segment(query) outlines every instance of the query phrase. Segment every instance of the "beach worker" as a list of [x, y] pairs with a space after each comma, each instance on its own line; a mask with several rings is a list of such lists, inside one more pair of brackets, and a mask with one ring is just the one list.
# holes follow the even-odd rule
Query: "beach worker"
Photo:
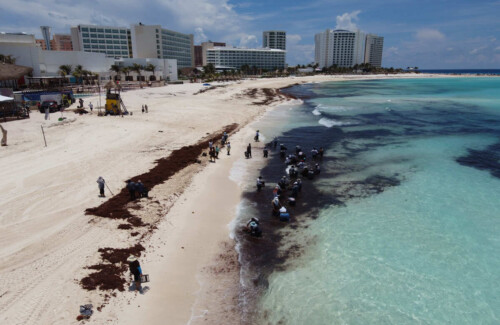
[[216, 144], [215, 151], [215, 158], [218, 159], [219, 152], [220, 150], [218, 146]]
[[319, 155], [321, 159], [323, 157], [324, 151], [323, 147], [320, 147], [319, 151]]
[[145, 111], [144, 105], [142, 105], [142, 113], [146, 112]]
[[267, 145], [263, 150], [263, 156], [264, 158], [268, 158], [268, 150]]
[[317, 149], [314, 147], [313, 148], [311, 151], [311, 155], [313, 159], [316, 159], [319, 153]]
[[279, 194], [280, 190], [280, 189], [278, 185], [273, 189], [273, 197], [278, 197], [280, 193]]
[[142, 180], [138, 180], [136, 184], [136, 190], [139, 194], [139, 197], [148, 197], [148, 192], [146, 188], [142, 182], [140, 181]]
[[134, 285], [134, 289], [141, 292], [142, 294], [141, 279], [142, 271], [138, 258], [132, 255], [127, 258], [127, 261], [129, 265], [129, 269], [131, 273], [133, 276]]
[[259, 176], [257, 179], [256, 183], [257, 189], [257, 191], [261, 192], [261, 188], [265, 186], [265, 182], [263, 181], [262, 176]]
[[284, 206], [282, 206], [279, 211], [279, 213], [280, 221], [284, 221], [286, 222], [290, 220], [290, 216], [287, 210]]
[[295, 181], [292, 187], [292, 195], [290, 195], [294, 198], [296, 198], [298, 195], [299, 190], [298, 187], [298, 183], [296, 182]]
[[226, 147], [227, 151], [227, 155], [230, 155], [231, 146], [230, 142], [227, 142]]
[[98, 186], [100, 193], [99, 197], [105, 197], [104, 189], [105, 185], [105, 181], [102, 176], [99, 176], [97, 180]]
[[144, 105], [145, 113], [148, 113], [148, 108], [147, 104]]
[[259, 219], [254, 217], [253, 217], [248, 221], [247, 225], [247, 229], [250, 233], [250, 235], [256, 237], [260, 237], [262, 233], [262, 232], [259, 226]]
[[258, 131], [257, 129], [256, 134], [254, 138], [254, 139], [257, 143], [259, 140], [259, 129]]
[[215, 162], [215, 148], [213, 147], [212, 146], [209, 150], [210, 161], [213, 162]]
[[49, 107], [46, 107], [45, 110], [45, 120], [50, 120], [50, 111]]
[[316, 175], [320, 174], [320, 168], [319, 164], [316, 163], [314, 169], [314, 174]]
[[91, 110], [92, 113], [93, 109], [93, 105], [90, 101], [89, 105], [89, 109]]
[[251, 151], [251, 144], [249, 143], [247, 147], [246, 153], [247, 151], [248, 157], [246, 158], [252, 158]]
[[127, 186], [126, 186], [129, 192], [130, 196], [130, 200], [133, 201], [136, 199], [136, 185], [132, 180], [128, 180], [127, 182]]
[[0, 125], [0, 128], [2, 133], [1, 146], [7, 146], [7, 130], [4, 129], [2, 125]]
[[302, 186], [302, 182], [300, 178], [296, 181], [298, 187], [298, 191], [301, 192]]
[[279, 214], [279, 210], [281, 207], [281, 205], [279, 201], [279, 197], [277, 196], [275, 197], [274, 197], [271, 203], [272, 203], [272, 207], [273, 215], [278, 216]]

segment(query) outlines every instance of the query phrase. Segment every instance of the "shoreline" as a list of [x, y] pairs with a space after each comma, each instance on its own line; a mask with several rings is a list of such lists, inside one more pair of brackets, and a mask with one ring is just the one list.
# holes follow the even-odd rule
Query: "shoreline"
[[[229, 231], [226, 226], [234, 219], [235, 209], [243, 191], [228, 176], [247, 139], [253, 139], [253, 130], [248, 125], [273, 107], [277, 103], [266, 103], [261, 107], [252, 104], [253, 100], [237, 96], [250, 89], [280, 88], [299, 82], [306, 83], [356, 79], [339, 76], [319, 76], [255, 80], [247, 80], [193, 96], [194, 91], [204, 88], [200, 85], [169, 86], [157, 89], [145, 89], [123, 93], [128, 107], [139, 107], [144, 100], [153, 101], [150, 116], [140, 115], [134, 109], [134, 116], [125, 118], [73, 117], [72, 113], [65, 113], [71, 119], [68, 123], [46, 122], [38, 115], [27, 121], [10, 122], [6, 125], [9, 131], [9, 145], [0, 161], [4, 173], [6, 198], [0, 202], [5, 211], [1, 216], [1, 229], [5, 235], [1, 241], [0, 259], [4, 267], [0, 269], [2, 288], [8, 288], [0, 293], [1, 323], [19, 322], [65, 324], [75, 322], [79, 305], [92, 302], [96, 308], [103, 299], [98, 292], [85, 292], [74, 282], [86, 274], [83, 268], [98, 261], [97, 248], [125, 246], [130, 242], [127, 233], [116, 229], [118, 222], [83, 216], [83, 210], [103, 201], [94, 197], [97, 192], [95, 178], [101, 174], [107, 179], [112, 190], [118, 192], [122, 187], [120, 181], [150, 170], [154, 160], [168, 156], [176, 148], [191, 144], [204, 136], [207, 130], [214, 132], [224, 125], [237, 122], [244, 127], [234, 136], [232, 159], [224, 159], [200, 169], [189, 167], [165, 183], [154, 188], [151, 193], [159, 201], [158, 205], [144, 207], [143, 215], [160, 211], [165, 214], [151, 238], [145, 242], [146, 254], [141, 260], [145, 272], [151, 275], [150, 290], [144, 295], [135, 297], [126, 292], [110, 298], [110, 303], [100, 312], [95, 312], [89, 323], [107, 322], [125, 324], [133, 317], [142, 321], [145, 313], [143, 303], [147, 303], [149, 314], [156, 313], [158, 317], [150, 321], [164, 324], [166, 315], [170, 323], [186, 323], [191, 318], [199, 289], [200, 270], [217, 264], [217, 255], [227, 249]], [[38, 123], [45, 124], [49, 129], [47, 149], [40, 149], [38, 130]], [[189, 203], [195, 201], [204, 207], [203, 212], [210, 216], [203, 219]], [[173, 290], [171, 304], [166, 308], [163, 293]], [[354, 76], [360, 79], [385, 79], [389, 76]], [[252, 109], [251, 114], [240, 110], [235, 112], [234, 105]], [[410, 75], [404, 78], [428, 78], [433, 76]], [[31, 311], [25, 310], [25, 303], [32, 306]], [[199, 117], [209, 113], [209, 120]], [[203, 232], [210, 226], [213, 232]], [[197, 244], [197, 249], [186, 249]], [[191, 272], [184, 272], [186, 265]], [[187, 219], [191, 215], [199, 219]], [[43, 271], [35, 271], [40, 265]]]

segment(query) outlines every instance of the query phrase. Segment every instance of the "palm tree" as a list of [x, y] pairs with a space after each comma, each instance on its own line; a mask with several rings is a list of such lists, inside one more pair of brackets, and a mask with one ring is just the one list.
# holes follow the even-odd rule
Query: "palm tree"
[[16, 62], [16, 58], [15, 58], [11, 55], [6, 55], [0, 54], [0, 61], [7, 64], [15, 64]]
[[142, 80], [141, 75], [141, 70], [145, 69], [144, 68], [142, 65], [135, 63], [130, 67], [131, 71], [132, 71], [136, 72], [138, 76], [138, 80]]
[[127, 80], [131, 71], [130, 67], [124, 67], [123, 66], [122, 71], [126, 76], [126, 80]]
[[67, 75], [71, 75], [72, 69], [72, 65], [62, 65], [60, 66], [59, 67], [59, 73], [62, 77], [66, 77]]
[[113, 64], [113, 66], [112, 64], [109, 70], [115, 72], [116, 74], [115, 79], [116, 81], [116, 79], [121, 80], [121, 75], [120, 75], [122, 71], [122, 68], [118, 65], [117, 64]]
[[80, 85], [82, 83], [83, 71], [84, 71], [82, 65], [77, 65], [73, 71], [72, 74], [75, 78]]
[[151, 73], [154, 75], [150, 76], [150, 80], [156, 80], [155, 71], [157, 67], [153, 64], [149, 63], [144, 67], [145, 72], [146, 71], [153, 72]]

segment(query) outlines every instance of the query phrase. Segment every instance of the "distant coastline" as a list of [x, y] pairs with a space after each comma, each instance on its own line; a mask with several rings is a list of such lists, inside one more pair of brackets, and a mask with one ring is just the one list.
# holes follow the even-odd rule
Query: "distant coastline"
[[500, 69], [424, 69], [420, 69], [416, 71], [423, 73], [442, 74], [458, 74], [463, 75], [461, 74], [474, 75], [500, 75]]

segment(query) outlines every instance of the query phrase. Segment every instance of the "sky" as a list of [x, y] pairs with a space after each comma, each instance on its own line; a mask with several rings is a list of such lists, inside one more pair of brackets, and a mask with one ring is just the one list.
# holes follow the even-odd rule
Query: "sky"
[[383, 67], [418, 67], [422, 69], [500, 69], [500, 0], [295, 0], [141, 0], [87, 0], [83, 1], [67, 0], [0, 0], [0, 32], [30, 32], [41, 38], [40, 25], [51, 25], [53, 33], [69, 33], [69, 27], [81, 24], [92, 24], [124, 26], [140, 22], [146, 24], [160, 24], [164, 28], [194, 35], [195, 44], [208, 40], [225, 42], [233, 46], [262, 47], [262, 31], [267, 30], [285, 30], [287, 34], [287, 63], [291, 65], [314, 62], [314, 35], [328, 28], [356, 29], [384, 37]]

